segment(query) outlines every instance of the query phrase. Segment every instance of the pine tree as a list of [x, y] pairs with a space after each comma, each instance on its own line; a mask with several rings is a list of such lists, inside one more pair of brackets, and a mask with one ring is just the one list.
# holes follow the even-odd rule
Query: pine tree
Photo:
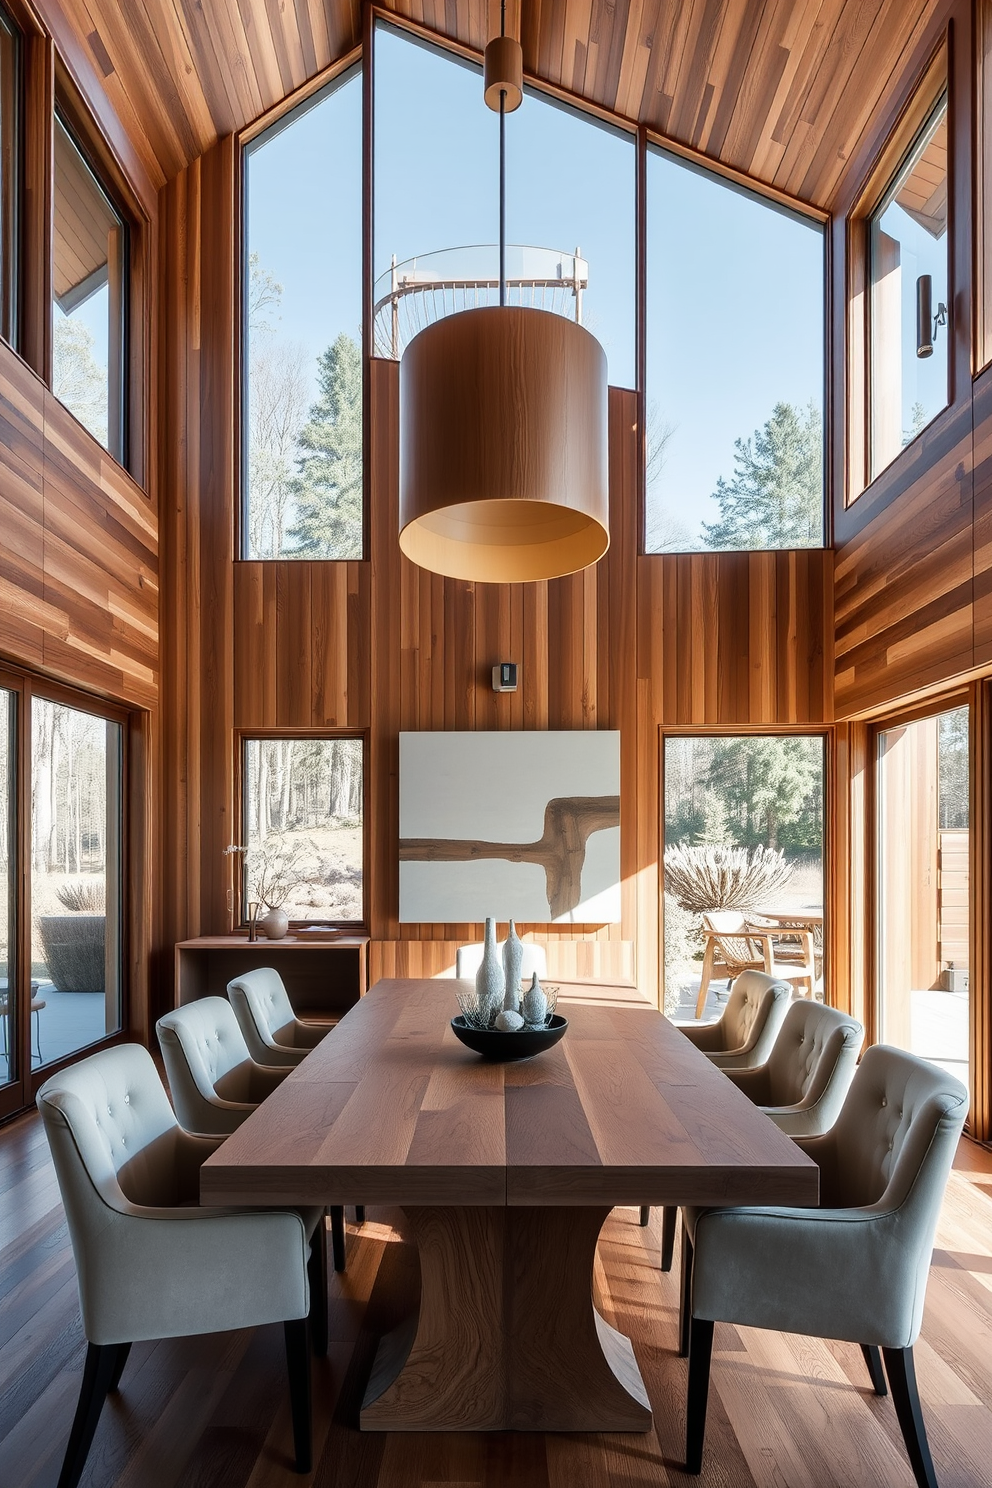
[[714, 549], [758, 549], [819, 547], [823, 540], [823, 444], [821, 415], [812, 403], [802, 412], [788, 404], [778, 403], [767, 422], [751, 439], [735, 441], [735, 468], [732, 480], [719, 479], [714, 496], [720, 507], [720, 521], [702, 524], [707, 546]]
[[363, 543], [362, 500], [362, 373], [360, 348], [352, 338], [342, 332], [318, 361], [319, 395], [298, 438], [298, 475], [291, 486], [296, 505], [296, 521], [289, 534], [294, 552], [314, 558], [341, 559], [361, 558]]

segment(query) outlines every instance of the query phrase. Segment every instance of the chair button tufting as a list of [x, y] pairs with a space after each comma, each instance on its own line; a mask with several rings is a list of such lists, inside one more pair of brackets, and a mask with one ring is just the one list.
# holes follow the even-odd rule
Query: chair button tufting
[[887, 1107], [887, 1098], [883, 1095], [881, 1102], [882, 1107]]

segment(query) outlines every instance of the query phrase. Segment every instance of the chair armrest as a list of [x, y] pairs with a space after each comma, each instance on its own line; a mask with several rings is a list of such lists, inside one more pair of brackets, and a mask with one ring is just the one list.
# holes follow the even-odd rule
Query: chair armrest
[[249, 1071], [248, 1085], [251, 1102], [260, 1103], [274, 1091], [291, 1072], [293, 1065], [278, 1066], [252, 1065]]
[[724, 1046], [723, 1037], [722, 1018], [714, 1022], [703, 1024], [676, 1024], [680, 1031], [700, 1050], [707, 1053], [722, 1050]]
[[756, 1106], [765, 1107], [770, 1103], [770, 1083], [767, 1064], [758, 1066], [744, 1067], [726, 1066], [725, 1071], [728, 1077]]

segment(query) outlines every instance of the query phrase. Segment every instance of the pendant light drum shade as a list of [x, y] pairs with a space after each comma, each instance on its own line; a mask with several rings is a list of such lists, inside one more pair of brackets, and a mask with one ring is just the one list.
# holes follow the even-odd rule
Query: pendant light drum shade
[[448, 316], [425, 328], [408, 345], [400, 364], [400, 546], [408, 558], [431, 571], [457, 578], [493, 582], [522, 582], [549, 579], [580, 570], [601, 558], [609, 546], [607, 449], [607, 363], [601, 344], [582, 326], [553, 313], [522, 307], [483, 307]]

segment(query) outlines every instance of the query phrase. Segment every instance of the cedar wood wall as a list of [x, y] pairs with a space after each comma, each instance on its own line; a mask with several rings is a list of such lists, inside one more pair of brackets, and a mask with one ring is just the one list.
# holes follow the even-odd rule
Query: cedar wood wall
[[[228, 138], [164, 186], [159, 198], [157, 401], [163, 435], [158, 463], [165, 605], [162, 645], [161, 826], [155, 940], [160, 956], [159, 1005], [169, 1000], [169, 951], [175, 939], [226, 927], [230, 912], [223, 846], [238, 837], [233, 798], [234, 728], [342, 728], [368, 731], [370, 834], [367, 899], [374, 945], [371, 975], [436, 972], [452, 962], [454, 945], [478, 932], [470, 926], [399, 926], [396, 920], [397, 734], [401, 728], [618, 727], [622, 734], [623, 916], [621, 926], [590, 929], [576, 947], [570, 930], [551, 952], [555, 972], [635, 977], [647, 990], [657, 986], [660, 728], [752, 728], [827, 724], [832, 718], [836, 584], [837, 716], [869, 711], [912, 691], [992, 663], [992, 377], [957, 379], [955, 404], [900, 462], [900, 479], [838, 515], [839, 553], [637, 556], [635, 398], [615, 388], [610, 395], [611, 551], [597, 570], [536, 586], [476, 586], [435, 578], [408, 565], [396, 547], [396, 368], [373, 363], [370, 556], [365, 564], [234, 563], [235, 281], [235, 148]], [[2, 561], [3, 650], [14, 659], [154, 713], [158, 691], [155, 506], [104, 456], [86, 447], [46, 481], [48, 428], [88, 440], [5, 347], [0, 352], [5, 441], [3, 499], [12, 514]], [[835, 804], [832, 865], [837, 908], [850, 898], [848, 783], [857, 784], [857, 749], [843, 726], [831, 762]], [[54, 606], [58, 522], [76, 508], [86, 517], [58, 539], [71, 553], [74, 620]], [[498, 699], [488, 687], [488, 668], [508, 655], [522, 663], [522, 691]], [[846, 940], [833, 944], [837, 991], [843, 999], [853, 953]], [[896, 103], [879, 116], [878, 141], [889, 129]], [[85, 539], [87, 520], [99, 529], [99, 542]], [[955, 24], [970, 7], [956, 3]]]

